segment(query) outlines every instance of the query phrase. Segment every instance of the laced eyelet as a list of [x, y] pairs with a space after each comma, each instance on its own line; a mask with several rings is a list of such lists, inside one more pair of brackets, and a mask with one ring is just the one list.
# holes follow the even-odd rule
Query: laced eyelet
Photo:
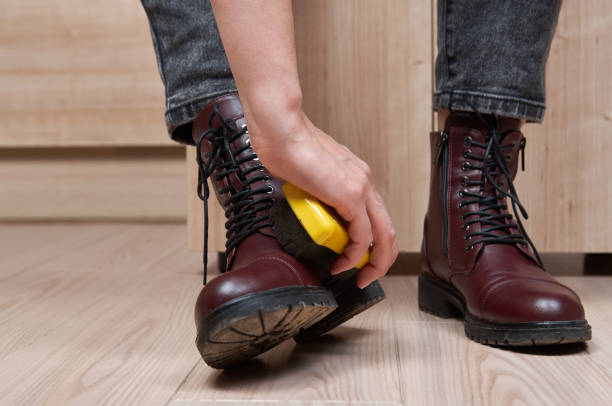
[[507, 153], [509, 154], [506, 154], [506, 160], [510, 161], [511, 159], [511, 154]]
[[473, 248], [473, 246], [470, 246], [466, 247], [465, 251], [468, 252]]
[[265, 193], [271, 194], [274, 193], [276, 189], [274, 188], [275, 187], [270, 185], [268, 186], [270, 190]]
[[467, 186], [467, 184], [469, 181], [470, 180], [468, 176], [463, 176], [462, 180], [461, 181], [461, 185], [463, 186]]
[[470, 229], [470, 225], [469, 224], [465, 225], [465, 223], [462, 227], [463, 230], [468, 230]]
[[469, 159], [469, 155], [473, 152], [472, 151], [471, 149], [466, 149], [468, 150], [464, 150], [463, 155], [463, 156], [465, 159]]
[[466, 190], [462, 190], [458, 192], [458, 196], [462, 198], [464, 197], [465, 191]]
[[471, 239], [473, 237], [471, 236], [466, 235], [465, 237], [464, 235], [464, 240], [466, 240], [466, 241]]
[[462, 171], [466, 171], [469, 170], [469, 164], [468, 162], [464, 162], [461, 167]]
[[464, 138], [464, 146], [466, 147], [470, 147], [472, 144], [473, 140], [471, 136], [469, 136]]

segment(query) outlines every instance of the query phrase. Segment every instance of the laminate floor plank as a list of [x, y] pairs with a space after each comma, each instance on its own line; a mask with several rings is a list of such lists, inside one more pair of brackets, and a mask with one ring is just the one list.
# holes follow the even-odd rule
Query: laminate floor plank
[[3, 324], [0, 356], [0, 404], [164, 404], [173, 394], [199, 359], [194, 347], [193, 302], [201, 286], [201, 257], [185, 251], [185, 226], [171, 225], [116, 225], [111, 238], [102, 238], [78, 250], [70, 250], [31, 270], [6, 279], [0, 288], [0, 296], [4, 305], [0, 305], [0, 320]]
[[334, 404], [401, 405], [399, 370], [396, 354], [396, 336], [390, 313], [390, 301], [383, 301], [364, 313], [354, 318], [313, 343], [296, 345], [293, 340], [289, 340], [239, 368], [224, 372], [212, 369], [200, 362], [170, 404], [177, 406], [185, 404], [221, 404], [225, 405], [262, 404]]
[[[538, 349], [508, 350], [481, 345], [466, 339], [460, 320], [442, 319], [418, 311], [416, 276], [393, 276], [382, 279], [387, 299], [313, 343], [296, 345], [292, 339], [235, 369], [223, 372], [209, 368], [201, 360], [194, 344], [193, 306], [201, 286], [201, 253], [186, 251], [186, 226], [177, 224], [15, 224], [0, 224], [0, 404], [5, 405], [247, 405], [481, 405], [607, 405], [612, 397], [612, 323], [611, 303], [612, 277], [569, 277], [559, 278], [582, 296], [594, 338], [586, 345]], [[209, 270], [215, 278], [217, 255], [210, 254]]]

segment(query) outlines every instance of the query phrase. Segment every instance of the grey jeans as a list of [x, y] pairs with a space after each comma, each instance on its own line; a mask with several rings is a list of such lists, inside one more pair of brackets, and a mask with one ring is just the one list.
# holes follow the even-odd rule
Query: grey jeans
[[[545, 67], [562, 0], [438, 0], [438, 53], [435, 66], [436, 88], [433, 97], [433, 109], [474, 110], [538, 122], [543, 119], [545, 107]], [[168, 131], [175, 141], [192, 145], [191, 123], [199, 111], [214, 97], [237, 90], [219, 35], [209, 0], [141, 0], [148, 17], [159, 69], [166, 93], [166, 122]]]

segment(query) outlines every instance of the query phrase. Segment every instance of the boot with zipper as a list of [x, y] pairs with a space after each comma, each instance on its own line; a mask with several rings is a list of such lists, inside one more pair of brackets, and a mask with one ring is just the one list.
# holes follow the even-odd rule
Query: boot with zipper
[[[198, 194], [204, 202], [204, 286], [198, 297], [195, 308], [195, 320], [197, 331], [196, 345], [206, 363], [215, 368], [225, 368], [258, 355], [288, 339], [327, 316], [338, 307], [332, 292], [322, 286], [322, 276], [318, 270], [307, 266], [281, 249], [268, 215], [270, 208], [277, 200], [284, 199], [280, 180], [272, 177], [259, 160], [251, 147], [240, 101], [236, 92], [213, 99], [199, 114], [194, 121], [192, 134], [197, 146], [196, 152], [199, 169]], [[218, 200], [226, 212], [226, 272], [206, 283], [208, 228], [208, 205], [209, 190], [207, 180], [209, 176]]]
[[512, 184], [518, 169], [519, 154], [524, 168], [525, 139], [520, 130], [520, 120], [470, 113], [454, 112], [448, 117], [443, 131], [431, 133], [431, 173], [429, 205], [425, 220], [421, 257], [422, 268], [419, 277], [418, 303], [421, 310], [443, 317], [459, 317], [463, 319], [466, 335], [473, 340], [486, 344], [505, 346], [529, 346], [581, 342], [591, 339], [591, 328], [586, 321], [583, 307], [576, 293], [553, 278], [544, 268], [534, 245], [525, 231], [519, 216], [528, 217]]

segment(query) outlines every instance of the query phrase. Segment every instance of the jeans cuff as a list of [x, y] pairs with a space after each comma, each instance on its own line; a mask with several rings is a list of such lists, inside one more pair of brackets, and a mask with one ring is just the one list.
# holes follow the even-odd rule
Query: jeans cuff
[[177, 104], [173, 104], [169, 103], [165, 115], [165, 119], [168, 132], [172, 139], [182, 144], [191, 145], [195, 145], [191, 132], [191, 123], [202, 109], [212, 100], [220, 96], [237, 91], [235, 86], [232, 88], [227, 88], [211, 91], [197, 96]]
[[436, 92], [433, 96], [433, 110], [446, 109], [450, 109], [464, 111], [474, 111], [475, 108], [479, 113], [493, 114], [506, 117], [523, 119], [529, 122], [534, 122], [538, 123], [542, 122], [544, 115], [545, 107], [544, 103], [512, 96], [495, 94], [495, 93], [455, 90], [451, 92]]

